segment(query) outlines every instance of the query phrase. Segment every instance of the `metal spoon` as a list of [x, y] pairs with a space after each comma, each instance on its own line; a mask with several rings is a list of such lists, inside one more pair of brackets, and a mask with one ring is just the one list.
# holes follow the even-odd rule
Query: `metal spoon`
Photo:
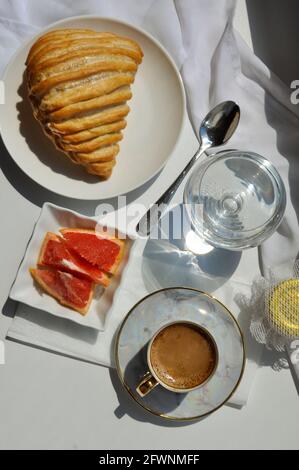
[[202, 122], [199, 131], [199, 141], [200, 145], [197, 151], [183, 170], [172, 184], [146, 213], [140, 220], [136, 228], [137, 232], [141, 235], [148, 236], [152, 228], [156, 225], [166, 209], [170, 201], [183, 180], [198, 159], [207, 149], [225, 144], [233, 134], [238, 125], [240, 117], [240, 109], [238, 105], [232, 101], [226, 101], [219, 104], [208, 113]]

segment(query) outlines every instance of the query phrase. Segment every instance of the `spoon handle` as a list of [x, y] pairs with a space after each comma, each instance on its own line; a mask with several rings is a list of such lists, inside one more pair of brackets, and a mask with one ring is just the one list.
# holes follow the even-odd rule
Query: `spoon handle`
[[210, 147], [201, 145], [188, 163], [183, 170], [176, 179], [160, 197], [156, 202], [146, 213], [140, 220], [136, 226], [136, 230], [140, 235], [145, 236], [149, 235], [153, 227], [157, 225], [158, 222], [162, 216], [165, 212], [169, 203], [183, 180], [199, 157]]

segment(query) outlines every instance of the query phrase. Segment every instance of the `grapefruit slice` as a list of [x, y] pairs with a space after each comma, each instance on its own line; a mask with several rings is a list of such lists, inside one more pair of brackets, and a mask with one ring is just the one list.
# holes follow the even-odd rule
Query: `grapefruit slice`
[[93, 296], [94, 287], [94, 283], [87, 279], [77, 277], [69, 273], [57, 270], [44, 268], [42, 269], [35, 269], [31, 268], [30, 271], [35, 281], [49, 294], [57, 300], [63, 305], [72, 308], [84, 316], [87, 312]]
[[38, 260], [38, 266], [40, 267], [44, 266], [51, 267], [83, 277], [85, 277], [91, 281], [101, 284], [106, 287], [109, 285], [110, 280], [108, 275], [79, 256], [76, 253], [69, 250], [66, 244], [61, 237], [53, 233], [48, 232], [45, 237], [43, 242]]
[[68, 247], [73, 250], [83, 258], [93, 265], [108, 273], [115, 274], [123, 257], [125, 242], [115, 237], [109, 237], [109, 235], [105, 233], [100, 233], [93, 230], [81, 229], [72, 229], [67, 228], [59, 230], [61, 233]]

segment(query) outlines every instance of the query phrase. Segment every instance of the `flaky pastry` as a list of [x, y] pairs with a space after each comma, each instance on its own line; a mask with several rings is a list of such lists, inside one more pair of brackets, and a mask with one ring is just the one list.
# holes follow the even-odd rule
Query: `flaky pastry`
[[64, 152], [74, 163], [82, 165], [88, 172], [105, 179], [110, 176], [115, 165], [123, 130], [126, 126], [126, 117], [130, 109], [126, 102], [132, 98], [130, 86], [134, 81], [135, 74], [143, 56], [142, 50], [135, 41], [109, 32], [98, 32], [86, 29], [59, 29], [44, 34], [31, 47], [26, 63], [26, 76], [29, 95], [35, 117], [40, 123], [47, 136], [51, 138], [58, 149]]

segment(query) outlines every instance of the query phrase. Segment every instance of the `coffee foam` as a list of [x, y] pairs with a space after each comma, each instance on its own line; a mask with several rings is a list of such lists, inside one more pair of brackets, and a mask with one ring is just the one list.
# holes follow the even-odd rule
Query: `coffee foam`
[[216, 363], [216, 352], [214, 344], [207, 334], [201, 329], [187, 323], [176, 323], [167, 327], [160, 332], [153, 342], [150, 354], [151, 365], [155, 373], [162, 382], [171, 387], [181, 389], [186, 389], [196, 387], [205, 381], [213, 371]]

